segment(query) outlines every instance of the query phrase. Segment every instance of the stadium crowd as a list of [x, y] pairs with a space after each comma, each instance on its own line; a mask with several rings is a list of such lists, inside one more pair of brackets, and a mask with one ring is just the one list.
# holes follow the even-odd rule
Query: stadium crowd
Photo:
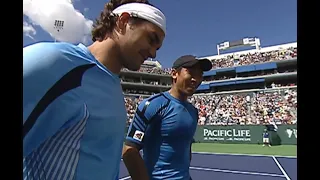
[[[297, 91], [293, 88], [286, 89], [269, 89], [258, 92], [253, 92], [237, 94], [223, 94], [219, 95], [201, 94], [197, 94], [188, 99], [199, 111], [198, 125], [230, 125], [237, 124], [241, 125], [260, 124], [268, 124], [272, 122], [279, 124], [293, 124], [297, 123], [296, 119], [297, 105]], [[137, 105], [144, 99], [141, 97], [126, 96], [125, 100], [128, 118], [128, 123], [132, 121]]]
[[[230, 125], [237, 124], [241, 125], [258, 124], [268, 124], [272, 123], [281, 124], [293, 124], [297, 123], [297, 92], [295, 88], [289, 88], [297, 84], [294, 83], [288, 84], [277, 84], [273, 83], [265, 89], [258, 92], [254, 92], [233, 94], [221, 94], [217, 95], [205, 94], [197, 94], [189, 98], [189, 100], [199, 111], [198, 125]], [[290, 47], [292, 48], [266, 52], [259, 52], [237, 56], [235, 55], [213, 60], [213, 69], [222, 68], [266, 62], [273, 61], [291, 59], [297, 57], [297, 48]], [[132, 121], [134, 116], [135, 111], [138, 105], [143, 99], [143, 97], [126, 96], [125, 100], [127, 111], [128, 123]], [[169, 68], [165, 69], [153, 68], [141, 68], [140, 72], [163, 74], [169, 74], [172, 70]], [[267, 75], [276, 73], [295, 72], [296, 68], [291, 70], [267, 72], [262, 72], [255, 75], [251, 74], [247, 76]], [[206, 79], [205, 81], [228, 79], [237, 77], [216, 77], [211, 79]], [[127, 90], [123, 93], [132, 93], [151, 94], [147, 91], [142, 93], [139, 91]], [[287, 86], [288, 88], [284, 89], [276, 89], [281, 86]], [[158, 84], [145, 81], [141, 83]]]
[[[289, 47], [291, 48], [265, 52], [261, 52], [251, 53], [240, 55], [230, 55], [224, 58], [216, 59], [212, 59], [213, 69], [221, 68], [225, 68], [237, 66], [253, 64], [266, 62], [284, 60], [291, 59], [297, 57], [297, 48], [295, 47]], [[146, 68], [142, 67], [139, 71], [140, 72], [153, 73], [158, 74], [167, 75], [171, 73], [171, 68], [169, 68], [161, 69], [156, 67], [152, 68]], [[127, 69], [123, 69], [123, 71], [128, 71]]]
[[[142, 67], [137, 71], [139, 72], [146, 73], [157, 74], [166, 75], [170, 75], [171, 71], [171, 68], [166, 68], [162, 69], [157, 67], [149, 68]], [[128, 69], [124, 68], [123, 67], [122, 71], [129, 71]]]
[[223, 75], [225, 76], [213, 76], [204, 78], [203, 82], [208, 82], [216, 80], [224, 80], [236, 78], [253, 77], [259, 76], [263, 76], [276, 74], [287, 73], [297, 72], [296, 68], [295, 70], [280, 71], [274, 70], [269, 72], [261, 71], [260, 72], [258, 71], [253, 73], [247, 74], [240, 74], [227, 76]]
[[291, 48], [286, 49], [263, 52], [250, 53], [243, 55], [238, 56], [236, 55], [231, 55], [224, 58], [218, 59], [214, 59], [212, 60], [213, 64], [213, 69], [222, 68], [232, 67], [237, 66], [253, 64], [266, 62], [284, 60], [291, 59], [297, 57], [297, 48], [293, 47], [289, 47]]
[[[254, 72], [257, 74], [252, 74], [249, 76], [250, 75], [244, 76], [239, 75], [237, 76], [217, 76], [205, 77], [203, 80], [203, 82], [210, 82], [216, 80], [223, 80], [232, 79], [248, 77], [252, 77], [268, 75], [283, 73], [293, 72], [297, 72], [297, 70], [292, 70], [294, 71], [290, 71], [278, 72], [277, 71], [271, 72], [266, 72], [268, 73], [262, 72]], [[130, 77], [125, 77], [127, 78], [121, 79], [121, 82], [131, 82], [144, 84], [161, 85], [166, 86], [170, 86], [170, 84], [168, 83], [159, 83], [159, 81], [153, 80], [144, 80], [130, 79]]]

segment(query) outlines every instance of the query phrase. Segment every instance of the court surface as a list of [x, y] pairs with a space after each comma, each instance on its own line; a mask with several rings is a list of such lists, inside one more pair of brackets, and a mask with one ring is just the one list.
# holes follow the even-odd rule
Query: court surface
[[[255, 155], [241, 155], [231, 154], [197, 153], [193, 153], [191, 165], [190, 169], [190, 173], [193, 180], [297, 180], [297, 161], [296, 157], [273, 156]], [[119, 176], [120, 180], [127, 180], [131, 179], [126, 169], [125, 165], [121, 161], [120, 168], [120, 172]]]

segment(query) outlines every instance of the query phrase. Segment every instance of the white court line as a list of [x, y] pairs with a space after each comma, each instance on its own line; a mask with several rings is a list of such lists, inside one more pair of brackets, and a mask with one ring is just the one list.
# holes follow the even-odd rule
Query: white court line
[[[286, 176], [286, 174], [284, 173], [280, 175], [278, 174], [263, 173], [255, 172], [238, 171], [232, 170], [217, 169], [207, 168], [195, 167], [191, 167], [188, 169], [199, 170], [208, 171], [219, 172], [228, 173], [239, 174], [256, 175], [263, 176], [280, 177], [284, 177], [288, 179], [286, 180], [290, 180], [290, 178]], [[118, 180], [126, 180], [132, 178], [129, 176], [121, 178]]]
[[273, 160], [274, 160], [278, 167], [284, 175], [285, 176], [287, 180], [292, 180], [290, 178], [282, 167], [281, 165], [276, 158], [277, 157], [272, 156]]
[[[254, 154], [245, 154], [229, 153], [220, 153], [204, 152], [191, 152], [194, 154], [201, 154], [216, 155], [214, 154], [221, 155], [229, 155], [234, 156], [232, 155], [237, 156], [246, 156], [261, 157], [273, 157], [272, 155], [268, 155]], [[275, 155], [275, 157], [287, 158], [291, 158], [295, 159], [298, 157], [294, 156], [287, 156]]]
[[264, 176], [281, 177], [285, 177], [284, 175], [274, 174], [266, 173], [250, 172], [240, 171], [228, 170], [218, 169], [206, 168], [194, 167], [190, 167], [190, 169], [199, 170], [209, 171], [220, 172], [228, 173], [239, 174], [257, 175]]
[[129, 176], [121, 178], [118, 180], [126, 180], [132, 178]]

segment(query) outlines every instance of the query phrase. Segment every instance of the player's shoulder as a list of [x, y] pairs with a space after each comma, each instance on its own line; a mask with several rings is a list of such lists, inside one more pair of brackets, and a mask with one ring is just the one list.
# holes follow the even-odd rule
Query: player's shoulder
[[149, 97], [142, 100], [139, 105], [139, 109], [147, 109], [148, 111], [155, 110], [160, 109], [158, 108], [163, 108], [169, 105], [170, 103], [170, 99], [168, 99], [163, 93], [160, 93], [149, 96]]
[[65, 42], [40, 42], [24, 47], [23, 50], [23, 58], [27, 60], [31, 58], [34, 59], [40, 58], [43, 59], [59, 60], [64, 59], [68, 59], [70, 63], [71, 62], [73, 63], [77, 63], [77, 61], [82, 64], [83, 62], [81, 61], [93, 62], [91, 57], [86, 51], [85, 46], [81, 44], [77, 45]]
[[198, 109], [189, 101], [186, 102], [188, 107], [191, 109], [198, 111]]
[[198, 108], [195, 107], [192, 103], [188, 101], [187, 103], [188, 109], [192, 111], [197, 114], [198, 114]]
[[45, 51], [45, 53], [53, 53], [53, 52], [58, 53], [58, 52], [63, 53], [67, 50], [71, 51], [70, 50], [75, 48], [76, 46], [72, 44], [64, 42], [56, 42], [58, 43], [50, 42], [37, 42], [39, 43], [32, 44], [24, 47], [23, 50], [24, 55], [28, 53], [34, 52], [39, 53], [44, 53], [43, 51]]
[[153, 95], [152, 95], [147, 98], [146, 98], [141, 102], [144, 103], [151, 103], [152, 101], [153, 105], [155, 103], [159, 104], [166, 103], [169, 101], [171, 101], [162, 93], [158, 93]]

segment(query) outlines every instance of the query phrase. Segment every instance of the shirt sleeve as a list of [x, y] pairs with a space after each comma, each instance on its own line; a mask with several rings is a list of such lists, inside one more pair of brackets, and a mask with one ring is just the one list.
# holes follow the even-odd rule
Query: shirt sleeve
[[150, 102], [146, 99], [141, 102], [138, 107], [135, 114], [134, 118], [129, 127], [126, 138], [125, 143], [128, 145], [133, 146], [139, 149], [139, 150], [142, 149], [144, 141], [145, 134], [147, 130], [147, 129], [151, 122], [159, 118], [159, 112], [164, 106], [160, 103], [156, 101], [152, 101]]
[[81, 101], [78, 95], [66, 87], [71, 83], [63, 80], [60, 86], [57, 85], [69, 71], [77, 67], [77, 63], [72, 63], [56, 49], [55, 49], [50, 46], [45, 46], [42, 44], [36, 44], [23, 49], [23, 114], [23, 157], [27, 156], [34, 150], [47, 140], [63, 129], [74, 125], [86, 116], [88, 116], [88, 112], [83, 101]]

